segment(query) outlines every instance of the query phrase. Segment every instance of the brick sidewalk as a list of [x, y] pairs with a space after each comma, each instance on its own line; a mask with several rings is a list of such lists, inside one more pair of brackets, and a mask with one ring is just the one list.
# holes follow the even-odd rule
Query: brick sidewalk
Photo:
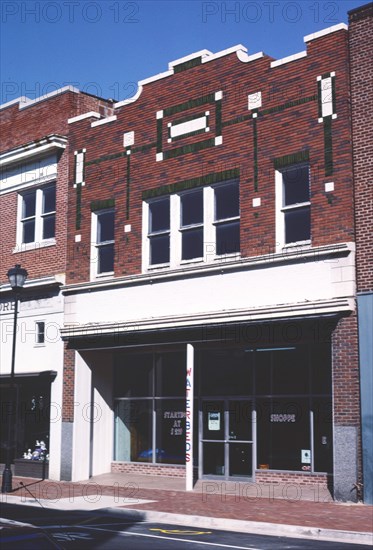
[[[82, 483], [46, 481], [39, 481], [34, 479], [13, 477], [13, 488], [21, 487], [20, 482], [24, 483], [35, 497], [43, 499], [50, 499], [71, 498], [83, 496], [88, 500], [95, 496], [116, 496], [117, 508], [129, 508], [120, 503], [122, 498], [151, 500], [155, 502], [132, 505], [131, 508], [171, 513], [258, 522], [291, 525], [358, 532], [373, 532], [373, 506], [354, 504], [306, 501], [291, 499], [265, 498], [257, 498], [228, 494], [207, 494], [203, 492], [187, 492], [179, 490], [164, 490], [157, 488], [144, 488], [135, 483], [128, 483], [124, 486], [117, 483], [110, 485], [98, 484], [93, 481]], [[11, 494], [15, 496], [30, 497], [24, 488], [15, 489]]]

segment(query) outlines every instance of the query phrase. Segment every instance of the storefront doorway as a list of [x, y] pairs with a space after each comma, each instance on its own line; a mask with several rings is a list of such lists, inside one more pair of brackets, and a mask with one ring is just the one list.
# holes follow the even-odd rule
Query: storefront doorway
[[252, 410], [252, 402], [249, 400], [220, 398], [215, 400], [207, 399], [202, 400], [199, 423], [201, 436], [200, 443], [200, 455], [202, 459], [200, 463], [200, 477], [217, 477], [221, 479], [242, 478], [246, 480], [252, 477], [253, 469], [253, 452], [255, 435], [255, 426]]

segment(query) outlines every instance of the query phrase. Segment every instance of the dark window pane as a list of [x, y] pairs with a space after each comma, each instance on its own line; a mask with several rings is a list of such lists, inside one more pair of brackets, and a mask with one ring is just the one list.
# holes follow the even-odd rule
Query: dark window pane
[[169, 353], [163, 353], [156, 356], [156, 391], [155, 395], [164, 397], [167, 396], [185, 396], [186, 359], [185, 352], [171, 352]]
[[152, 407], [151, 402], [138, 400], [125, 400], [117, 403], [115, 414], [115, 460], [125, 461], [148, 462], [152, 462]]
[[34, 242], [35, 238], [35, 220], [34, 219], [27, 221], [23, 222], [23, 237], [22, 242], [25, 243]]
[[333, 457], [332, 448], [333, 434], [332, 436], [333, 415], [332, 399], [313, 399], [314, 429], [314, 467], [316, 472], [332, 472], [332, 467]]
[[216, 187], [215, 190], [215, 220], [219, 220], [239, 216], [239, 186], [238, 182], [234, 182], [229, 184]]
[[185, 260], [203, 257], [203, 227], [200, 228], [192, 229], [182, 232], [182, 259]]
[[149, 233], [160, 231], [169, 230], [170, 228], [170, 197], [164, 197], [166, 198], [156, 201], [149, 204]]
[[114, 270], [114, 243], [109, 245], [101, 246], [98, 250], [98, 273], [110, 272]]
[[241, 251], [240, 250], [240, 225], [239, 221], [234, 221], [236, 222], [232, 222], [216, 225], [216, 254], [219, 255], [237, 252]]
[[43, 195], [43, 213], [54, 212], [56, 209], [56, 190], [55, 186], [52, 186], [45, 189], [44, 188]]
[[266, 351], [258, 351], [255, 355], [255, 375], [256, 391], [257, 395], [267, 395], [272, 393], [272, 378], [271, 374], [272, 370], [272, 352]]
[[47, 216], [43, 218], [43, 231], [42, 238], [44, 239], [53, 238], [55, 235], [55, 215], [53, 214], [54, 215]]
[[[244, 353], [244, 350], [236, 349], [224, 350], [214, 349], [201, 352], [199, 360], [200, 361], [199, 368], [201, 375], [201, 392], [203, 396], [218, 396], [224, 395], [228, 396], [249, 395], [252, 393], [252, 382], [253, 372], [252, 368], [253, 360], [253, 353]], [[234, 332], [230, 335], [234, 338]]]
[[292, 350], [280, 350], [273, 352], [273, 389], [272, 393], [277, 394], [304, 394], [309, 392], [309, 381], [308, 354], [301, 348]]
[[170, 239], [169, 235], [160, 235], [151, 237], [150, 242], [150, 264], [153, 265], [158, 264], [165, 263], [169, 262], [170, 256]]
[[203, 475], [225, 475], [224, 445], [223, 443], [210, 443], [206, 442], [208, 443], [203, 443]]
[[310, 207], [306, 206], [307, 207], [298, 208], [294, 210], [288, 211], [285, 212], [285, 242], [289, 243], [306, 240], [310, 240], [311, 232]]
[[184, 226], [190, 225], [192, 224], [203, 223], [203, 190], [199, 188], [199, 190], [184, 194], [181, 197], [181, 225]]
[[330, 344], [321, 344], [318, 346], [313, 346], [311, 349], [311, 362], [312, 384], [312, 392], [315, 394], [331, 394], [332, 388], [331, 365], [331, 349]]
[[99, 243], [114, 240], [114, 212], [106, 212], [98, 215], [98, 221], [97, 242]]
[[252, 439], [252, 405], [250, 401], [244, 400], [234, 400], [229, 402], [229, 429], [228, 436], [230, 441], [239, 440], [244, 441], [242, 440], [251, 441]]
[[152, 354], [125, 354], [119, 356], [116, 361], [114, 376], [114, 393], [116, 397], [147, 397], [151, 396], [153, 392], [152, 385], [152, 378], [153, 358]]
[[308, 467], [310, 463], [302, 463], [302, 450], [310, 450], [310, 421], [309, 404], [307, 400], [297, 398], [277, 399], [257, 400], [257, 442], [258, 464], [272, 469], [302, 471], [302, 466]]
[[297, 203], [306, 202], [310, 200], [309, 178], [309, 169], [307, 165], [302, 167], [294, 167], [283, 172], [284, 196], [284, 206], [285, 206]]
[[36, 191], [33, 191], [33, 192], [25, 194], [23, 197], [23, 207], [22, 218], [26, 218], [28, 217], [35, 216], [36, 196]]
[[185, 464], [185, 407], [186, 405], [185, 400], [164, 400], [156, 402], [156, 463], [181, 464]]
[[232, 477], [236, 476], [239, 477], [252, 476], [252, 445], [239, 443], [235, 444], [229, 444], [229, 475]]

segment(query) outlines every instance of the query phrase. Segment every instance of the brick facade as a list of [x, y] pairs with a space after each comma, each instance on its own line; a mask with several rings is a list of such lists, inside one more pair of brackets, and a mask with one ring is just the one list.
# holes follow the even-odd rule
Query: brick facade
[[[50, 135], [68, 136], [70, 127], [67, 119], [89, 111], [97, 111], [107, 115], [110, 108], [108, 103], [92, 96], [71, 91], [66, 91], [59, 94], [31, 104], [25, 108], [22, 102], [3, 107], [0, 111], [0, 134], [2, 138], [0, 154], [35, 143]], [[56, 209], [56, 245], [51, 247], [36, 246], [35, 250], [17, 251], [16, 243], [17, 215], [17, 192], [10, 192], [1, 196], [0, 203], [0, 229], [1, 239], [0, 264], [4, 266], [11, 266], [17, 263], [27, 266], [29, 280], [30, 279], [65, 273], [66, 264], [67, 206], [69, 147], [68, 143], [66, 147], [59, 155], [58, 162]], [[8, 282], [3, 269], [0, 275], [0, 282]]]
[[[226, 170], [240, 169], [241, 257], [250, 257], [272, 252], [276, 249], [275, 212], [274, 159], [308, 150], [311, 168], [312, 240], [313, 246], [352, 241], [354, 237], [352, 184], [351, 141], [348, 80], [348, 33], [342, 29], [308, 43], [306, 57], [271, 68], [271, 58], [265, 56], [246, 64], [241, 62], [234, 53], [145, 85], [140, 96], [135, 102], [115, 109], [117, 120], [92, 129], [90, 118], [73, 124], [71, 130], [71, 147], [75, 150], [86, 148], [86, 184], [82, 189], [81, 226], [77, 230], [73, 214], [77, 203], [76, 193], [69, 194], [68, 284], [89, 281], [90, 201], [115, 199], [115, 276], [134, 275], [141, 273], [141, 238], [142, 224], [141, 195], [144, 191]], [[187, 114], [196, 116], [206, 109], [212, 111], [210, 124], [213, 135], [217, 132], [213, 101], [193, 107], [181, 113], [167, 115], [167, 109], [223, 90], [221, 127], [224, 144], [172, 157], [179, 144], [193, 147], [202, 136], [187, 136], [175, 144], [167, 144], [167, 124]], [[317, 77], [330, 72], [336, 73], [336, 119], [332, 121], [333, 174], [325, 176], [324, 124], [318, 122]], [[162, 137], [165, 160], [156, 163], [157, 124], [156, 112], [164, 109]], [[262, 91], [262, 106], [256, 119], [252, 119], [247, 107], [248, 94]], [[123, 132], [135, 131], [135, 142], [128, 160], [123, 145]], [[325, 193], [325, 183], [334, 181], [335, 192]], [[252, 200], [255, 196], [261, 198], [261, 207], [253, 209]], [[131, 233], [124, 234], [124, 224], [131, 224]], [[253, 135], [255, 122], [257, 149], [256, 154]], [[82, 235], [79, 243], [73, 242], [76, 234]], [[70, 156], [70, 174], [75, 160]], [[130, 185], [127, 168], [130, 161]], [[257, 179], [255, 173], [257, 161]]]
[[373, 159], [372, 155], [373, 145], [373, 128], [371, 122], [371, 107], [373, 103], [373, 69], [371, 61], [373, 57], [373, 4], [371, 3], [350, 12], [350, 30], [349, 34], [351, 99], [353, 144], [354, 193], [356, 225], [357, 273], [357, 292], [373, 292], [373, 260], [372, 256], [373, 240], [372, 222], [373, 218], [373, 191], [372, 187]]

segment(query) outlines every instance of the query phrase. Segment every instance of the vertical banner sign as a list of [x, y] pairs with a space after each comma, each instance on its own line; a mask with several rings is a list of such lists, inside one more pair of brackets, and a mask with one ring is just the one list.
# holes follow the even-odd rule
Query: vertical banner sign
[[186, 491], [190, 491], [193, 490], [193, 416], [194, 394], [194, 348], [191, 344], [187, 344], [186, 377], [186, 431], [185, 429], [186, 437], [186, 453], [185, 457], [186, 467]]

